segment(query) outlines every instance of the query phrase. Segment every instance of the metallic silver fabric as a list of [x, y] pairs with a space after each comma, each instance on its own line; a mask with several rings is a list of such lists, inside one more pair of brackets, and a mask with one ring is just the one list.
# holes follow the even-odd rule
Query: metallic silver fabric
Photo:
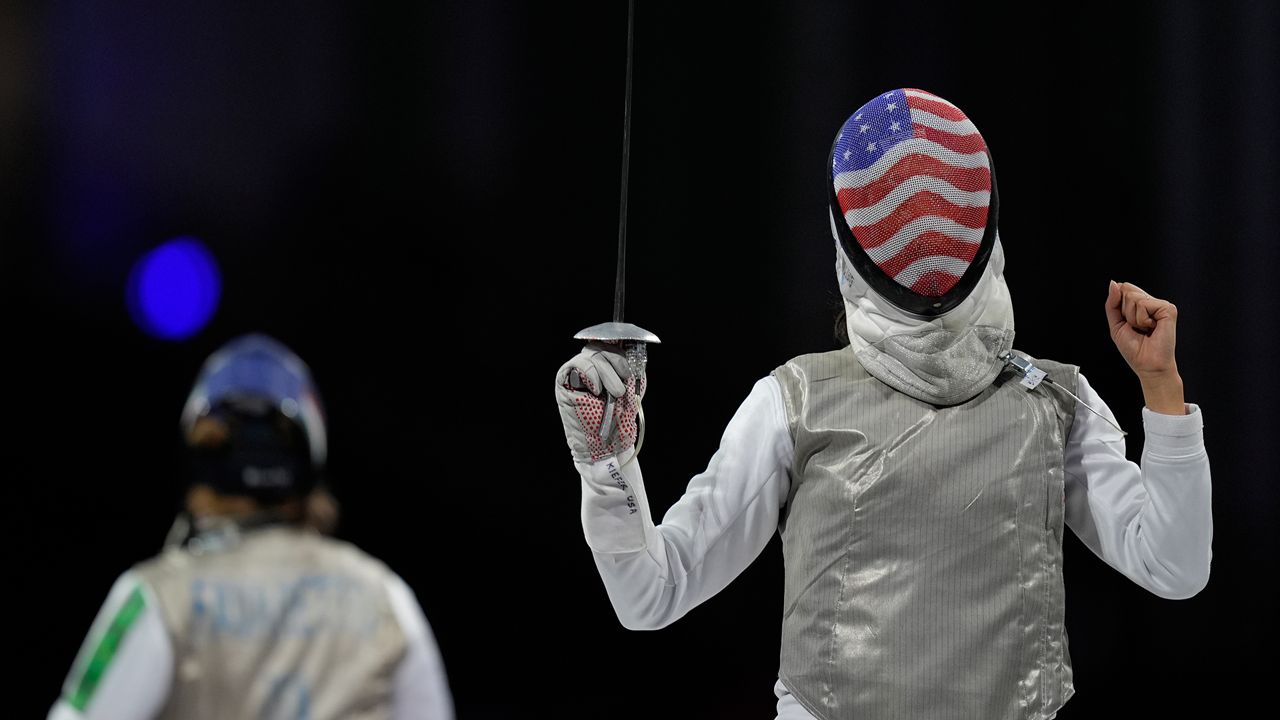
[[174, 649], [175, 671], [169, 700], [160, 716], [165, 719], [214, 720], [305, 717], [314, 720], [327, 718], [390, 719], [392, 680], [408, 643], [392, 611], [386, 583], [388, 568], [349, 545], [310, 532], [277, 526], [245, 532], [230, 543], [205, 543], [200, 550], [170, 550], [134, 569], [154, 592]]
[[888, 336], [856, 352], [859, 362], [871, 375], [894, 388], [915, 398], [934, 405], [953, 405], [970, 399], [990, 385], [1005, 364], [997, 356], [1012, 347], [1014, 333], [1012, 329], [981, 326], [970, 326], [959, 332], [933, 328], [916, 335], [904, 334]]
[[[786, 574], [780, 678], [808, 711], [825, 720], [1019, 720], [1051, 717], [1073, 693], [1065, 632], [1061, 558], [1064, 506], [1063, 454], [1075, 402], [1047, 384], [1029, 392], [1007, 372], [969, 402], [942, 408], [911, 398], [871, 376], [848, 349], [797, 358], [774, 372], [782, 390], [795, 447], [791, 492], [781, 525]], [[1057, 382], [1075, 392], [1077, 369], [1056, 363], [1036, 361]]]

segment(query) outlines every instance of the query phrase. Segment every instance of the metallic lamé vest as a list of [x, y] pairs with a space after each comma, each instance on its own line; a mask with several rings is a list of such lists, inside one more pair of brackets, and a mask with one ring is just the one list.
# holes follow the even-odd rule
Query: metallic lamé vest
[[174, 677], [169, 699], [160, 717], [187, 720], [269, 719], [318, 720], [329, 718], [390, 718], [392, 680], [407, 643], [390, 605], [385, 583], [389, 569], [352, 546], [295, 528], [274, 527], [249, 531], [227, 547], [201, 551], [172, 550], [134, 569], [154, 593], [174, 649]]
[[[781, 527], [785, 562], [785, 591], [780, 677], [807, 710], [823, 720], [1016, 720], [1051, 717], [1073, 693], [1065, 630], [1061, 543], [1064, 518], [1064, 448], [1074, 413], [1074, 400], [1046, 383], [1029, 392], [1008, 370], [978, 396], [958, 406], [935, 407], [898, 392], [867, 374], [849, 349], [799, 357], [776, 370], [795, 447], [790, 495]], [[1077, 367], [1037, 360], [1052, 379], [1075, 393]]]

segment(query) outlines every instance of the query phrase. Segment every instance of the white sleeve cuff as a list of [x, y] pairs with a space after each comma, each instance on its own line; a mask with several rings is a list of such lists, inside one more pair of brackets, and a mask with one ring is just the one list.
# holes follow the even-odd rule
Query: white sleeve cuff
[[1180, 416], [1157, 413], [1145, 407], [1142, 412], [1145, 434], [1144, 450], [1149, 454], [1162, 457], [1183, 457], [1203, 452], [1203, 417], [1198, 406], [1194, 404], [1186, 404], [1187, 414]]

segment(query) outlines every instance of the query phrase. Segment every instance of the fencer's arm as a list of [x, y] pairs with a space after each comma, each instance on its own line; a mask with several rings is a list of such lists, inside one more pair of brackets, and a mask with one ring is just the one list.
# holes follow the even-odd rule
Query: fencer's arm
[[[1209, 581], [1212, 531], [1210, 467], [1203, 439], [1203, 422], [1199, 407], [1188, 403], [1184, 415], [1168, 415], [1143, 408], [1145, 440], [1140, 466], [1128, 460], [1123, 436], [1116, 429], [1078, 403], [1066, 450], [1066, 524], [1103, 560], [1141, 586], [1162, 598], [1183, 599], [1197, 594]], [[1115, 421], [1111, 411], [1084, 378], [1079, 376], [1079, 398]]]
[[430, 627], [412, 590], [399, 576], [392, 575], [388, 578], [387, 587], [393, 613], [406, 637], [406, 652], [395, 673], [392, 690], [392, 720], [450, 720], [454, 717], [453, 704], [442, 659]]
[[784, 415], [780, 387], [773, 377], [759, 380], [728, 425], [707, 470], [691, 479], [684, 495], [669, 509], [659, 526], [652, 521], [638, 461], [623, 465], [632, 452], [592, 463], [576, 462], [582, 481], [582, 521], [586, 539], [619, 620], [628, 629], [656, 629], [668, 625], [722, 589], [757, 557], [777, 529], [779, 512], [787, 498], [793, 446]]
[[48, 720], [148, 720], [157, 716], [168, 696], [172, 676], [173, 650], [154, 596], [145, 583], [128, 571], [117, 580], [97, 616], [64, 684], [63, 693], [51, 710]]

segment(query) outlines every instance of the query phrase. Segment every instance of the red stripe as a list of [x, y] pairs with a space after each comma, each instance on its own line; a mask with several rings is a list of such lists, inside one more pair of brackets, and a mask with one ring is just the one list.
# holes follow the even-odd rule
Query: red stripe
[[966, 154], [985, 151], [986, 147], [980, 134], [974, 133], [959, 135], [942, 131], [920, 124], [914, 124], [914, 137], [929, 139], [955, 152]]
[[988, 206], [964, 207], [953, 204], [935, 193], [927, 191], [921, 191], [905, 201], [887, 216], [878, 222], [865, 226], [852, 226], [851, 229], [866, 249], [878, 246], [889, 239], [906, 224], [924, 215], [934, 215], [950, 219], [961, 225], [973, 229], [986, 229]]
[[972, 262], [980, 245], [972, 243], [965, 243], [938, 231], [930, 230], [924, 232], [909, 242], [907, 246], [896, 255], [877, 265], [891, 276], [895, 276], [905, 269], [913, 262], [923, 257], [938, 256], [947, 256], [968, 262]]
[[913, 176], [927, 176], [945, 180], [958, 189], [970, 192], [990, 191], [990, 172], [988, 168], [967, 169], [954, 166], [928, 155], [916, 153], [905, 156], [888, 169], [880, 178], [861, 188], [841, 189], [838, 193], [841, 208], [845, 211], [855, 207], [868, 207], [881, 201], [896, 187]]
[[912, 287], [912, 291], [928, 297], [940, 297], [955, 286], [960, 278], [949, 273], [935, 270], [927, 271]]
[[951, 121], [962, 121], [967, 119], [964, 113], [950, 105], [939, 101], [910, 95], [906, 95], [908, 107], [925, 111]]

